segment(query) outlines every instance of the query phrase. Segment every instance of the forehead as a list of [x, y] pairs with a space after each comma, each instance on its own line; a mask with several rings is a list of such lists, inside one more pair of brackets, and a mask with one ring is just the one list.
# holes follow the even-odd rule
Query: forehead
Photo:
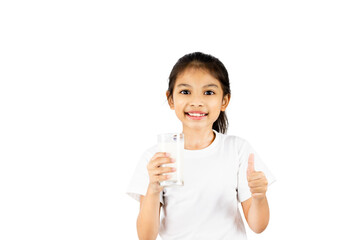
[[179, 84], [183, 83], [184, 84], [188, 84], [192, 86], [202, 85], [211, 84], [215, 84], [219, 86], [220, 88], [220, 81], [212, 76], [209, 72], [208, 70], [200, 68], [189, 68], [177, 76], [175, 87]]

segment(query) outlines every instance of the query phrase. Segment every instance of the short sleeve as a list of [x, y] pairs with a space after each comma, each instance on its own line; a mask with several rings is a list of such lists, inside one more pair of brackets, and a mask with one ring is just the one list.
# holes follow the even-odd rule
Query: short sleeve
[[248, 185], [247, 178], [247, 174], [248, 160], [250, 153], [254, 153], [254, 163], [255, 171], [262, 171], [265, 175], [267, 179], [269, 187], [276, 179], [265, 164], [257, 153], [249, 143], [245, 140], [239, 138], [239, 144], [238, 142], [239, 152], [239, 164], [237, 176], [237, 197], [239, 202], [243, 202], [251, 197], [251, 193]]
[[[148, 173], [147, 168], [148, 163], [152, 157], [156, 152], [156, 148], [154, 147], [145, 151], [140, 158], [134, 172], [127, 189], [127, 194], [131, 197], [140, 202], [140, 195], [141, 195], [145, 196], [146, 194], [149, 183], [149, 177]], [[160, 192], [160, 201], [163, 205], [164, 204], [163, 197], [163, 192]]]

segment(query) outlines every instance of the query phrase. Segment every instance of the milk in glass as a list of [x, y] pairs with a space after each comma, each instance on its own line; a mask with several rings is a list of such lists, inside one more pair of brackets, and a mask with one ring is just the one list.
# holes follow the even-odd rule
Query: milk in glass
[[166, 152], [170, 154], [170, 157], [175, 159], [175, 163], [164, 164], [160, 166], [169, 167], [175, 167], [177, 171], [170, 173], [164, 173], [167, 175], [171, 175], [171, 178], [161, 182], [160, 183], [161, 186], [174, 186], [178, 185], [180, 186], [184, 185], [183, 174], [183, 168], [184, 146], [184, 133], [168, 133], [164, 134], [158, 134], [158, 152]]

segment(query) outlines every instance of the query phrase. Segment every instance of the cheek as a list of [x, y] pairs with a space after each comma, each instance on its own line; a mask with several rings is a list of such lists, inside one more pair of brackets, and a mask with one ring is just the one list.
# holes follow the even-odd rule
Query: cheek
[[182, 108], [185, 104], [185, 103], [184, 99], [177, 97], [178, 98], [174, 98], [174, 103], [175, 109], [177, 109]]
[[218, 99], [215, 99], [211, 100], [209, 103], [208, 101], [208, 105], [213, 111], [216, 110], [216, 111], [221, 109], [222, 103], [222, 101]]

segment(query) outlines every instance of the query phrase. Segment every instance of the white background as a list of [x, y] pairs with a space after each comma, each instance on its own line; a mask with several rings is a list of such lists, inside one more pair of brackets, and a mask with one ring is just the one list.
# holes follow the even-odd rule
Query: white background
[[226, 66], [230, 76], [232, 98], [227, 112], [230, 124], [228, 134], [241, 136], [250, 142], [278, 179], [268, 190], [271, 214], [270, 224], [263, 234], [257, 235], [248, 230], [248, 239], [359, 239], [358, 227], [359, 207], [360, 116], [359, 112], [360, 92], [360, 10], [358, 1], [326, 1], [312, 0], [290, 1], [101, 1], [1, 1], [0, 8], [0, 239], [137, 239], [136, 224], [139, 204], [124, 193], [142, 151], [156, 143], [156, 133], [181, 130], [181, 124], [165, 102], [168, 76], [172, 67], [181, 56], [196, 50], [217, 56]]

